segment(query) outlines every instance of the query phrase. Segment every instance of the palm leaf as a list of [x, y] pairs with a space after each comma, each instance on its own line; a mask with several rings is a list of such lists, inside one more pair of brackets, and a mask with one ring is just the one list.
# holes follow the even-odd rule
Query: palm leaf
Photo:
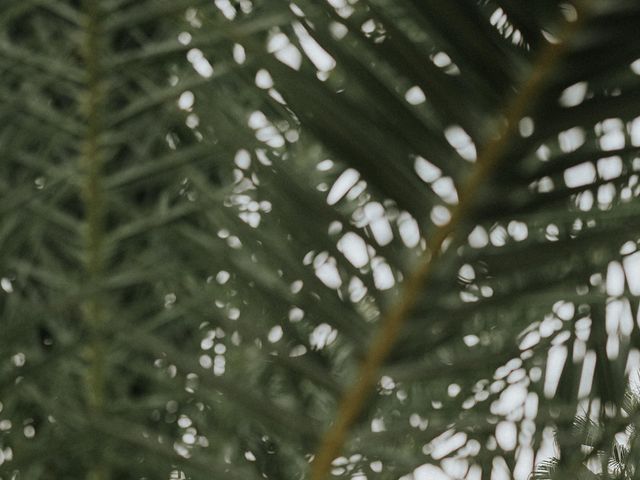
[[[640, 55], [635, 33], [640, 10], [634, 2], [463, 2], [361, 0], [356, 2], [238, 2], [8, 1], [0, 9], [0, 120], [2, 216], [0, 227], [2, 410], [0, 475], [51, 478], [227, 477], [254, 478], [401, 477], [426, 464], [458, 469], [459, 478], [503, 468], [513, 477], [534, 471], [525, 458], [540, 448], [545, 428], [555, 426], [562, 447], [579, 404], [588, 401], [606, 425], [597, 442], [609, 444], [624, 414], [627, 368], [637, 351], [634, 262], [638, 239], [637, 200], [639, 80], [632, 64]], [[581, 455], [541, 464], [538, 475], [583, 471]]]

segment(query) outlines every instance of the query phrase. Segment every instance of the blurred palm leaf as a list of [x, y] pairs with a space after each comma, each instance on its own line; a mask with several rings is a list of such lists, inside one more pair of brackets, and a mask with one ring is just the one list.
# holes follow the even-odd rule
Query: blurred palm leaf
[[[637, 391], [632, 386], [626, 393], [621, 409], [625, 413], [618, 424], [608, 421], [595, 422], [589, 416], [579, 415], [574, 421], [570, 434], [561, 441], [557, 442], [556, 448], [560, 451], [560, 455], [544, 461], [537, 465], [532, 478], [542, 480], [575, 476], [582, 479], [612, 479], [621, 480], [635, 478], [635, 473], [637, 466], [637, 417], [640, 398]], [[606, 430], [613, 430], [617, 432], [615, 440], [609, 445], [603, 443], [603, 439], [609, 437]]]
[[[638, 366], [637, 271], [640, 84], [636, 35], [640, 9], [634, 1], [591, 2], [439, 1], [215, 1], [46, 0], [34, 2], [5, 1], [0, 8], [0, 170], [1, 355], [0, 476], [32, 478], [326, 478], [394, 478], [438, 465], [454, 478], [527, 477], [550, 428], [556, 428], [561, 447], [580, 405], [589, 404], [597, 421], [614, 426], [627, 414], [622, 406], [628, 371]], [[605, 446], [618, 431], [611, 426], [599, 435]]]

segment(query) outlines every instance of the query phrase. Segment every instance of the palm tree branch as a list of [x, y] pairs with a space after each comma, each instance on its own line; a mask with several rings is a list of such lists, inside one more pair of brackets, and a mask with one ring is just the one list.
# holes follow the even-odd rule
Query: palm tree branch
[[460, 192], [460, 201], [453, 211], [449, 222], [434, 232], [420, 266], [407, 278], [400, 298], [381, 320], [381, 325], [360, 368], [356, 382], [346, 391], [340, 402], [333, 425], [326, 431], [317, 449], [311, 472], [311, 480], [321, 480], [327, 477], [333, 460], [339, 453], [353, 425], [362, 411], [374, 385], [381, 367], [393, 348], [409, 315], [423, 291], [423, 287], [433, 273], [435, 262], [441, 254], [444, 242], [454, 235], [471, 211], [474, 197], [502, 159], [513, 136], [518, 133], [518, 121], [528, 113], [542, 93], [567, 47], [569, 40], [577, 29], [579, 22], [575, 21], [566, 24], [558, 43], [548, 45], [540, 54], [533, 66], [531, 74], [518, 93], [504, 109], [505, 124], [500, 135], [489, 141], [479, 156], [475, 167]]

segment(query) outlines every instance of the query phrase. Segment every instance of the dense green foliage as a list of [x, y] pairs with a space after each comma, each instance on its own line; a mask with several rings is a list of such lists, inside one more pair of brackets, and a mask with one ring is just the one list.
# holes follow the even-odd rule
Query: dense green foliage
[[[435, 474], [425, 464], [441, 467], [453, 479], [527, 478], [556, 434], [560, 457], [540, 465], [537, 475], [583, 475], [591, 455], [614, 479], [624, 445], [603, 449], [638, 421], [636, 409], [624, 404], [628, 373], [640, 367], [637, 297], [640, 292], [640, 61], [638, 1], [405, 0], [0, 0], [0, 479], [322, 479], [328, 477], [397, 479], [419, 468], [416, 479]], [[583, 426], [599, 425], [596, 445], [574, 432], [576, 414]]]

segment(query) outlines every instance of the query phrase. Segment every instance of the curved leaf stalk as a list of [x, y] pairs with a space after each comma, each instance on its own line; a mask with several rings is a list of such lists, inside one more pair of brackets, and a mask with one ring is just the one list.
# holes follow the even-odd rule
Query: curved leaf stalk
[[[82, 55], [86, 72], [86, 90], [82, 106], [86, 129], [80, 157], [80, 171], [82, 176], [81, 195], [84, 211], [84, 266], [87, 282], [85, 287], [89, 290], [82, 306], [82, 316], [90, 336], [87, 352], [88, 367], [85, 378], [85, 384], [88, 406], [91, 414], [99, 415], [104, 405], [105, 377], [105, 348], [102, 334], [105, 322], [105, 308], [101, 299], [100, 286], [104, 271], [104, 236], [103, 225], [104, 213], [103, 190], [101, 179], [103, 158], [100, 144], [101, 112], [104, 96], [102, 88], [102, 70], [100, 62], [100, 0], [85, 0], [86, 21], [84, 41], [82, 47]], [[108, 468], [99, 460], [88, 476], [88, 480], [105, 480], [109, 479]]]
[[504, 121], [497, 135], [489, 141], [479, 155], [475, 166], [460, 191], [459, 202], [451, 213], [450, 221], [434, 232], [429, 241], [420, 266], [406, 279], [402, 294], [399, 299], [381, 319], [381, 325], [375, 336], [362, 364], [356, 381], [344, 394], [339, 404], [335, 420], [321, 441], [311, 467], [311, 480], [323, 480], [329, 475], [332, 461], [338, 457], [352, 426], [358, 418], [377, 381], [380, 369], [393, 348], [406, 320], [419, 298], [433, 271], [435, 263], [444, 249], [445, 242], [453, 239], [458, 229], [472, 209], [475, 196], [504, 157], [511, 139], [518, 134], [518, 122], [531, 111], [553, 74], [567, 47], [569, 41], [586, 15], [585, 9], [581, 9], [577, 20], [566, 23], [557, 43], [550, 43], [540, 53], [533, 65], [530, 76], [503, 110]]

